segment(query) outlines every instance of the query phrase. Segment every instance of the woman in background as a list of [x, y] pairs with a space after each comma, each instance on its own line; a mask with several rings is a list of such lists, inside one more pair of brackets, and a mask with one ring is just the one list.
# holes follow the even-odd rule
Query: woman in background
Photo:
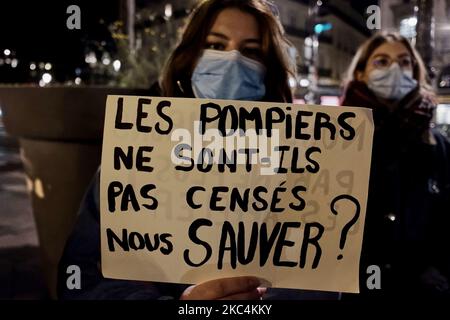
[[373, 110], [375, 128], [368, 202], [360, 274], [360, 284], [362, 292], [368, 293], [366, 281], [370, 275], [365, 272], [370, 265], [377, 265], [381, 271], [381, 290], [373, 290], [370, 292], [384, 297], [400, 293], [408, 295], [426, 294], [441, 295], [449, 294], [450, 261], [450, 244], [447, 230], [450, 214], [450, 142], [436, 131], [429, 129], [437, 101], [427, 80], [427, 76], [422, 59], [406, 38], [393, 33], [378, 33], [360, 47], [350, 67], [341, 105], [365, 107]]

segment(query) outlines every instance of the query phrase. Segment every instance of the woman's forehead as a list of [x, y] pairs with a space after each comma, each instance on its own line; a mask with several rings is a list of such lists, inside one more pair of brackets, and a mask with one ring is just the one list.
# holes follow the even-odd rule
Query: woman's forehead
[[240, 38], [244, 39], [253, 38], [260, 38], [259, 26], [256, 18], [251, 14], [243, 11], [236, 8], [226, 8], [220, 12], [214, 22], [212, 27], [210, 31], [215, 32], [221, 33], [227, 36], [231, 36]]
[[393, 57], [397, 57], [406, 55], [410, 56], [410, 53], [407, 47], [402, 43], [398, 41], [389, 41], [384, 43], [378, 47], [372, 52], [371, 57], [373, 57], [383, 55]]

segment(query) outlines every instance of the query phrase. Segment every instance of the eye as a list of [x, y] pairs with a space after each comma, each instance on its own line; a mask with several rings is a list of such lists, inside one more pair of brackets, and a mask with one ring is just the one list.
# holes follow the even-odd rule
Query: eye
[[391, 63], [390, 59], [389, 59], [385, 57], [380, 57], [373, 60], [373, 64], [375, 68], [384, 68], [389, 67], [389, 66]]
[[403, 68], [411, 68], [413, 64], [412, 59], [409, 57], [404, 57], [399, 60], [399, 65]]
[[206, 49], [218, 50], [221, 51], [225, 50], [225, 45], [223, 43], [217, 42], [207, 42], [205, 46]]
[[247, 47], [240, 50], [241, 54], [251, 59], [257, 60], [258, 61], [262, 61], [263, 59], [263, 54], [261, 49], [256, 47]]

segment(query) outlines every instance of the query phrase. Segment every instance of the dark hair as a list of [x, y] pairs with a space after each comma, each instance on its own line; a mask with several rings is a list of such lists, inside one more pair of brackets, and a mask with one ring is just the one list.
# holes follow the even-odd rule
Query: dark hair
[[196, 64], [204, 48], [207, 36], [218, 14], [224, 9], [233, 7], [253, 15], [258, 22], [262, 36], [262, 43], [263, 63], [266, 67], [266, 75], [265, 79], [266, 91], [265, 101], [292, 102], [292, 94], [289, 84], [289, 74], [295, 74], [288, 62], [285, 49], [290, 43], [284, 35], [282, 27], [278, 19], [272, 12], [265, 0], [207, 0], [199, 3], [192, 13], [180, 41], [167, 61], [160, 82], [162, 93], [166, 96], [175, 96], [178, 90], [190, 90], [190, 79]]
[[403, 44], [409, 52], [414, 61], [413, 76], [418, 82], [421, 88], [431, 91], [432, 89], [427, 77], [427, 73], [422, 59], [417, 51], [406, 38], [396, 33], [386, 32], [381, 32], [374, 35], [363, 43], [359, 48], [347, 71], [345, 82], [347, 84], [357, 78], [357, 73], [362, 72], [366, 69], [367, 63], [370, 57], [376, 49], [386, 42], [399, 42]]

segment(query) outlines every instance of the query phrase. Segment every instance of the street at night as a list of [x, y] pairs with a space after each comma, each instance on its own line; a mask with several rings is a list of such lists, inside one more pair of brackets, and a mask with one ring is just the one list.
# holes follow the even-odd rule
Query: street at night
[[[0, 300], [12, 301], [121, 300], [171, 300], [169, 305], [154, 304], [178, 318], [236, 315], [281, 317], [283, 307], [273, 300], [290, 300], [285, 309], [295, 310], [302, 303], [328, 306], [330, 311], [354, 305], [389, 306], [399, 297], [424, 301], [450, 301], [450, 146], [450, 0], [131, 0], [19, 1], [2, 2], [0, 13]], [[212, 300], [230, 300], [228, 305], [213, 304]], [[252, 299], [265, 308], [252, 308]], [[202, 300], [203, 307], [187, 300]]]

